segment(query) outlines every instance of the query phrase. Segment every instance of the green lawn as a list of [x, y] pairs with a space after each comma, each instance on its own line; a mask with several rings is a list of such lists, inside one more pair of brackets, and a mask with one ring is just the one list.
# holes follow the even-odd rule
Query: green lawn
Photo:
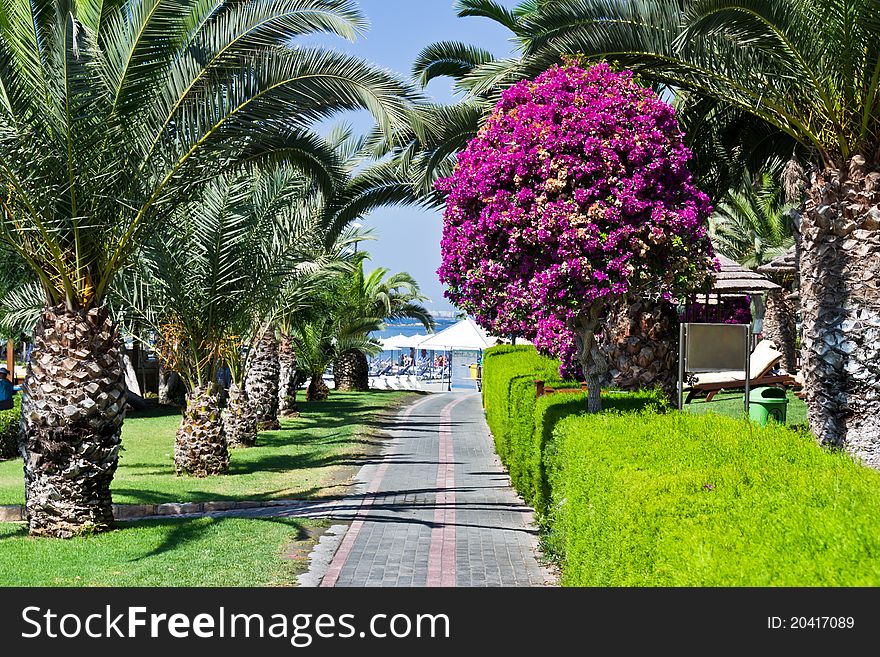
[[[113, 497], [115, 503], [150, 503], [224, 500], [279, 499], [327, 494], [335, 480], [342, 478], [381, 444], [374, 435], [381, 413], [411, 397], [413, 393], [394, 391], [373, 391], [366, 393], [332, 392], [329, 401], [300, 404], [302, 417], [283, 421], [281, 430], [261, 433], [256, 447], [232, 450], [230, 475], [201, 479], [175, 476], [173, 460], [174, 439], [179, 420], [177, 412], [158, 411], [146, 416], [131, 415], [125, 422], [119, 467], [112, 485]], [[23, 504], [24, 498], [21, 459], [0, 462], [0, 504]]]
[[[684, 404], [684, 410], [696, 414], [716, 413], [720, 415], [737, 418], [742, 417], [744, 413], [743, 402], [743, 392], [723, 392], [715, 396], [712, 401], [707, 403], [704, 399], [695, 400], [689, 404]], [[807, 425], [807, 410], [805, 402], [789, 391], [787, 396], [789, 401], [786, 418], [787, 424], [792, 426]]]
[[[308, 530], [322, 523], [285, 519], [201, 518], [189, 520], [175, 519], [121, 523], [120, 528], [109, 533], [67, 540], [28, 538], [24, 525], [17, 523], [0, 523], [0, 586], [261, 586], [293, 584], [296, 572], [304, 565], [302, 558], [286, 558], [292, 547], [310, 543]], [[302, 547], [294, 553], [304, 554]]]

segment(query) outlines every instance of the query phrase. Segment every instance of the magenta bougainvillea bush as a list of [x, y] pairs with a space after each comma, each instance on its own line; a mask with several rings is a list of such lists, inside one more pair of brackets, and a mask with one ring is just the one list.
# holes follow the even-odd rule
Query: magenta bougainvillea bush
[[598, 312], [607, 300], [635, 291], [647, 291], [667, 299], [700, 286], [715, 263], [704, 222], [711, 210], [708, 198], [696, 188], [687, 166], [690, 157], [672, 109], [651, 90], [638, 85], [629, 71], [616, 72], [605, 62], [588, 68], [574, 63], [550, 68], [533, 81], [525, 80], [507, 89], [480, 132], [459, 155], [454, 173], [436, 184], [446, 196], [440, 275], [449, 299], [472, 314], [481, 325], [498, 335], [522, 335], [553, 354], [571, 353], [575, 335], [592, 341]]
[[752, 318], [749, 297], [732, 297], [723, 299], [720, 304], [709, 304], [708, 308], [703, 302], [694, 301], [688, 302], [684, 316], [684, 321], [693, 323], [712, 322], [735, 324], [751, 324]]

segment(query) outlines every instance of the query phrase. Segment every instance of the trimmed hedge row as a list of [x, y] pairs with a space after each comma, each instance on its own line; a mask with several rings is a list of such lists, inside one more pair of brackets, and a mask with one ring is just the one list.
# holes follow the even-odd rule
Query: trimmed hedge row
[[[537, 508], [545, 488], [538, 473], [543, 470], [541, 458], [533, 452], [535, 430], [534, 417], [536, 408], [535, 379], [541, 379], [550, 384], [560, 384], [559, 361], [538, 354], [534, 347], [501, 345], [487, 350], [484, 355], [482, 373], [482, 392], [487, 421], [493, 436], [497, 453], [507, 468], [513, 485], [526, 501]], [[562, 395], [542, 398], [560, 401]]]
[[[508, 470], [513, 485], [526, 501], [542, 515], [550, 497], [544, 462], [545, 447], [551, 439], [554, 426], [563, 417], [586, 410], [586, 393], [559, 393], [537, 398], [535, 392], [535, 380], [539, 379], [554, 387], [579, 387], [575, 381], [562, 381], [559, 376], [559, 361], [536, 353], [535, 347], [502, 345], [485, 351], [482, 377], [484, 402], [488, 424], [495, 440], [496, 450]], [[618, 409], [641, 408], [661, 402], [656, 393], [633, 393], [624, 395], [605, 394], [602, 402], [609, 408]]]
[[810, 435], [778, 426], [762, 429], [749, 422], [715, 415], [695, 416], [673, 412], [663, 415], [653, 413], [586, 415], [567, 418], [557, 425], [554, 454], [547, 454], [554, 508], [547, 544], [558, 552], [566, 586], [880, 586], [880, 476], [842, 453], [821, 450]]
[[18, 438], [20, 429], [21, 409], [21, 394], [14, 396], [14, 405], [13, 409], [0, 411], [0, 459], [7, 459], [12, 458], [18, 455]]
[[511, 437], [520, 427], [513, 426], [535, 401], [534, 380], [540, 379], [550, 382], [559, 380], [558, 361], [539, 355], [534, 347], [502, 345], [485, 350], [482, 367], [482, 393], [488, 424], [493, 434], [497, 451], [503, 462], [507, 458]]
[[483, 390], [487, 417], [500, 456], [517, 491], [537, 510], [544, 548], [562, 566], [563, 584], [573, 586], [815, 586], [880, 585], [880, 475], [854, 462], [847, 454], [820, 449], [810, 435], [776, 425], [762, 429], [748, 421], [711, 414], [698, 416], [665, 409], [659, 393], [603, 394], [604, 412], [594, 415], [586, 414], [586, 394], [557, 394], [535, 399], [534, 381], [537, 377], [559, 387], [556, 361], [539, 356], [533, 348], [504, 346], [488, 350], [484, 359]]

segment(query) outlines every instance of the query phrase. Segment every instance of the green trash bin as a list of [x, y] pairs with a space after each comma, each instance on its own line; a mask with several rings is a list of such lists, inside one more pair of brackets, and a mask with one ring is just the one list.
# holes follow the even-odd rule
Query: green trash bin
[[751, 420], [756, 422], [765, 427], [769, 419], [781, 423], [785, 423], [788, 400], [784, 388], [763, 386], [751, 389], [749, 393], [749, 416]]

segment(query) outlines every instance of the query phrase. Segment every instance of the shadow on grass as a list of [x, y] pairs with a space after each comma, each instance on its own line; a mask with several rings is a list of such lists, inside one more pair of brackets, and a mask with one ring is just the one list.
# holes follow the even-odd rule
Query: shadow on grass
[[283, 488], [255, 493], [226, 494], [213, 491], [187, 490], [185, 494], [146, 489], [114, 488], [113, 492], [115, 499], [124, 496], [134, 502], [126, 502], [122, 504], [155, 504], [178, 503], [200, 503], [216, 501], [233, 502], [266, 501], [281, 499], [312, 499], [323, 491], [326, 487], [312, 487], [290, 495], [287, 489]]
[[[126, 533], [137, 528], [150, 527], [168, 528], [158, 545], [142, 554], [126, 560], [127, 563], [134, 563], [170, 552], [202, 539], [205, 534], [210, 532], [222, 524], [234, 520], [240, 520], [242, 517], [220, 517], [178, 518], [139, 520], [133, 521], [117, 521], [110, 532], [68, 539], [56, 539], [48, 538], [35, 540], [64, 543], [68, 541], [100, 541], [104, 537], [120, 535], [124, 538]], [[296, 531], [290, 540], [299, 541], [308, 539], [308, 532], [302, 523], [302, 518], [266, 517], [248, 517], [247, 520], [276, 523], [285, 525]], [[0, 541], [9, 540], [20, 540], [28, 538], [27, 525], [22, 525], [13, 532], [0, 536]], [[133, 535], [131, 540], [136, 540]]]
[[[115, 531], [125, 531], [130, 527], [171, 525], [171, 529], [165, 536], [159, 545], [142, 555], [127, 561], [133, 563], [173, 551], [201, 539], [204, 534], [225, 522], [234, 519], [230, 517], [213, 517], [209, 518], [162, 520], [148, 520], [117, 523]], [[286, 525], [297, 530], [292, 540], [300, 541], [308, 538], [308, 532], [297, 519], [274, 517], [253, 517], [247, 519]]]

